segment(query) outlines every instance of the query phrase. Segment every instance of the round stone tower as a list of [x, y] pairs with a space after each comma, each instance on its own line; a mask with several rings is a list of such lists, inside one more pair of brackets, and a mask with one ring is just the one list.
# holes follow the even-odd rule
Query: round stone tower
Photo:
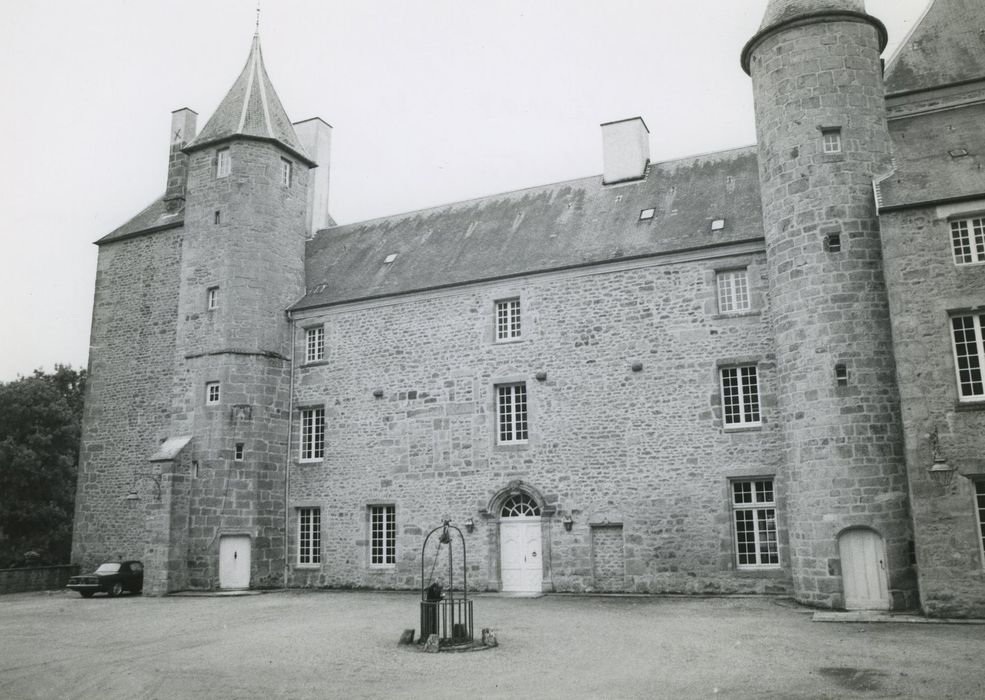
[[784, 472], [776, 476], [786, 498], [789, 533], [789, 557], [797, 600], [822, 607], [899, 608], [914, 603], [915, 583], [909, 563], [910, 530], [900, 416], [878, 222], [871, 181], [890, 168], [890, 143], [886, 119], [880, 55], [887, 41], [883, 23], [865, 13], [863, 0], [770, 0], [760, 31], [744, 47], [740, 61], [753, 80], [764, 222], [770, 282], [769, 303], [775, 339], [779, 411], [784, 433]]

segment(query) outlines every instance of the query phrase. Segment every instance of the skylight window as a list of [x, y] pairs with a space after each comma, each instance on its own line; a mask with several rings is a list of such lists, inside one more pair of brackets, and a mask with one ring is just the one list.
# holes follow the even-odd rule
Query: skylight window
[[711, 224], [711, 230], [716, 231], [723, 230], [725, 226], [725, 219], [714, 219]]
[[650, 220], [654, 217], [655, 213], [655, 208], [648, 208], [644, 209], [640, 212], [639, 221]]
[[949, 155], [953, 158], [957, 158], [964, 157], [969, 155], [969, 153], [966, 149], [962, 148], [958, 148], [949, 151]]
[[386, 264], [390, 264], [394, 262], [397, 257], [397, 254], [388, 254], [384, 260], [385, 265]]

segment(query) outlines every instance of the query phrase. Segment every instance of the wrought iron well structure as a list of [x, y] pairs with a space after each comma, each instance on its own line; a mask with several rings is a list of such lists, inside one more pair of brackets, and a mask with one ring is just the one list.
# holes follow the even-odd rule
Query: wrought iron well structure
[[[420, 616], [421, 628], [420, 641], [425, 643], [431, 634], [437, 634], [441, 646], [471, 643], [474, 638], [472, 601], [468, 599], [467, 570], [467, 557], [465, 539], [460, 529], [445, 519], [441, 525], [431, 530], [424, 539], [421, 555], [421, 580], [422, 584]], [[460, 597], [455, 597], [454, 584], [454, 563], [452, 530], [458, 533], [458, 537], [461, 544], [463, 583]], [[443, 592], [442, 586], [433, 581], [433, 576], [443, 544], [448, 546], [448, 562], [447, 591]], [[429, 540], [439, 530], [440, 534], [429, 577], [425, 580], [425, 567], [426, 551]]]

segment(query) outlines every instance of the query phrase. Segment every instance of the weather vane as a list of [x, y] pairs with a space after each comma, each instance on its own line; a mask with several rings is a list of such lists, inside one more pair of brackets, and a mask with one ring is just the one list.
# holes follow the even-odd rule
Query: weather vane
[[257, 33], [259, 31], [260, 21], [260, 0], [257, 0], [256, 19], [256, 29]]

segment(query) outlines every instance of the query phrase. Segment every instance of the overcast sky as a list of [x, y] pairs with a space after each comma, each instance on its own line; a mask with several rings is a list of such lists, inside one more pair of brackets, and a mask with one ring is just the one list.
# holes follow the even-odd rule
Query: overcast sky
[[[334, 126], [330, 210], [340, 224], [601, 172], [600, 123], [639, 115], [649, 126], [653, 162], [755, 143], [751, 82], [738, 65], [741, 48], [757, 29], [768, 0], [263, 0], [260, 32], [265, 64], [292, 121], [319, 116]], [[97, 249], [91, 243], [127, 220], [164, 192], [171, 111], [185, 106], [197, 111], [201, 129], [244, 66], [254, 29], [256, 0], [36, 0], [5, 3], [0, 32], [0, 127], [8, 145], [0, 175], [0, 382], [60, 363], [86, 367]], [[919, 18], [929, 0], [868, 0], [867, 9], [888, 25], [891, 52]]]

